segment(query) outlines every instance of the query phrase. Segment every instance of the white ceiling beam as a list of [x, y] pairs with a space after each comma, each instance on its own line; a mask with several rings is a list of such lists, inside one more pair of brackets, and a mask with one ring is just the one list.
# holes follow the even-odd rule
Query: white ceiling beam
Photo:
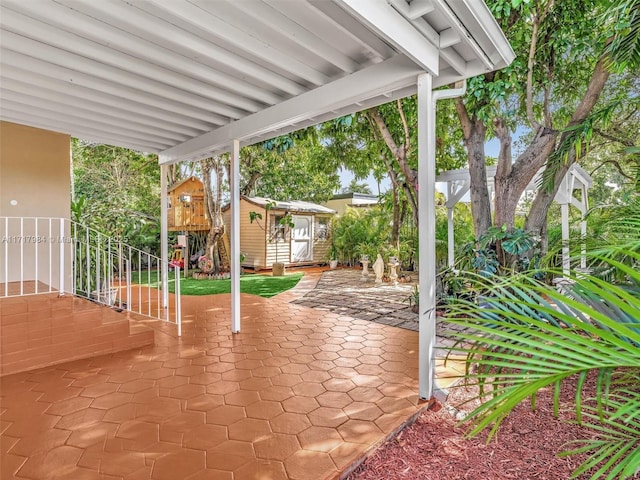
[[287, 55], [231, 24], [215, 15], [215, 4], [210, 2], [201, 8], [191, 3], [181, 0], [163, 1], [149, 0], [149, 3], [140, 5], [149, 12], [148, 6], [152, 5], [188, 22], [217, 38], [252, 56], [276, 65], [283, 70], [317, 86], [327, 83], [330, 79], [321, 72], [314, 69], [292, 57]]
[[242, 117], [248, 112], [254, 112], [260, 109], [265, 105], [247, 99], [241, 96], [208, 84], [177, 73], [140, 58], [133, 57], [112, 48], [95, 43], [88, 39], [59, 29], [0, 6], [0, 25], [7, 30], [63, 50], [73, 44], [74, 53], [88, 59], [113, 67], [119, 68], [136, 76], [145, 77], [147, 81], [162, 83], [215, 102], [211, 104], [211, 111], [235, 119]]
[[[260, 2], [252, 4], [251, 8], [247, 8], [240, 3], [236, 2], [226, 2], [226, 4], [241, 11], [243, 15], [248, 16], [274, 30], [277, 34], [282, 36], [337, 67], [343, 71], [350, 73], [359, 69], [359, 65], [349, 57], [337, 49], [333, 47], [322, 38], [320, 38], [311, 32], [290, 19], [279, 11], [264, 3]], [[198, 6], [210, 0], [198, 0]]]
[[171, 100], [202, 111], [204, 113], [213, 110], [224, 111], [226, 114], [208, 113], [208, 118], [213, 122], [219, 124], [228, 123], [231, 112], [235, 115], [230, 118], [239, 118], [241, 112], [231, 109], [223, 108], [215, 102], [208, 101], [200, 95], [196, 95], [137, 74], [81, 56], [5, 30], [3, 31], [2, 46], [7, 49], [20, 53], [27, 56], [32, 56], [37, 52], [40, 60], [73, 70], [95, 78], [108, 81], [154, 95], [158, 97]]
[[[467, 71], [467, 63], [456, 51], [449, 47], [461, 41], [458, 35], [457, 41], [453, 41], [452, 35], [457, 33], [450, 28], [439, 33], [421, 16], [414, 18], [411, 14], [411, 9], [405, 0], [393, 0], [393, 5], [397, 8], [399, 13], [412, 22], [416, 29], [422, 33], [430, 43], [440, 50], [441, 57], [448, 63], [450, 67], [454, 68], [458, 74], [464, 75]], [[432, 0], [428, 0], [429, 12], [435, 8], [433, 4]], [[445, 38], [441, 37], [444, 32]], [[411, 6], [414, 6], [412, 1]]]
[[460, 43], [462, 40], [458, 32], [452, 28], [448, 28], [440, 32], [439, 36], [440, 38], [439, 45], [441, 49], [444, 49]]
[[43, 104], [39, 106], [31, 104], [20, 103], [2, 98], [3, 108], [12, 111], [21, 111], [35, 117], [52, 119], [63, 118], [67, 125], [74, 125], [80, 127], [84, 125], [90, 125], [94, 129], [116, 137], [121, 136], [125, 139], [141, 141], [145, 144], [153, 145], [159, 148], [166, 148], [174, 143], [164, 137], [153, 134], [148, 134], [128, 129], [124, 126], [116, 125], [104, 121], [92, 120], [87, 117], [81, 116], [75, 111], [71, 114], [65, 111], [61, 118], [59, 110], [49, 108]]
[[148, 135], [148, 138], [164, 139], [171, 143], [176, 143], [185, 141], [191, 137], [177, 134], [164, 128], [160, 129], [154, 128], [147, 123], [140, 123], [132, 121], [129, 117], [122, 115], [113, 115], [96, 109], [84, 107], [77, 102], [61, 102], [41, 97], [38, 92], [24, 93], [25, 89], [17, 88], [23, 92], [13, 91], [7, 82], [3, 82], [3, 89], [1, 97], [2, 102], [10, 101], [16, 104], [20, 104], [62, 114], [68, 120], [77, 117], [82, 123], [96, 125], [116, 125], [124, 131]]
[[[347, 35], [360, 44], [374, 62], [379, 62], [394, 56], [397, 52], [393, 49], [385, 42], [371, 32], [361, 23], [355, 18], [350, 15], [344, 15], [344, 9], [332, 2], [324, 0], [308, 0], [309, 5], [313, 7], [317, 14], [329, 19]], [[292, 2], [289, 0], [266, 0], [271, 4], [280, 5], [280, 9], [298, 8], [302, 8], [305, 2]]]
[[393, 5], [402, 15], [411, 20], [414, 20], [430, 13], [435, 9], [432, 0], [412, 0], [411, 3], [407, 3], [407, 0], [390, 0]]
[[[75, 84], [112, 94], [118, 98], [148, 104], [169, 112], [174, 111], [180, 114], [207, 122], [214, 125], [220, 125], [228, 122], [228, 119], [209, 113], [201, 108], [192, 108], [174, 100], [143, 90], [133, 88], [127, 82], [129, 75], [119, 74], [119, 82], [114, 82], [99, 76], [89, 75], [80, 70], [62, 67], [43, 59], [37, 59], [30, 56], [3, 48], [0, 53], [4, 64], [33, 71], [38, 74], [57, 79], [71, 84]], [[7, 45], [4, 41], [9, 32], [3, 32], [3, 47]], [[81, 59], [76, 60], [81, 63], [77, 67], [82, 68]], [[53, 58], [49, 58], [53, 63], [57, 60]], [[64, 56], [60, 52], [57, 57]]]
[[385, 62], [377, 64], [309, 92], [205, 134], [162, 152], [163, 163], [172, 163], [200, 153], [227, 147], [233, 139], [241, 140], [261, 135], [286, 126], [293, 122], [300, 122], [313, 116], [322, 115], [326, 113], [415, 83], [416, 78], [422, 69], [404, 56], [397, 56]]
[[187, 56], [193, 61], [210, 65], [214, 68], [218, 68], [223, 65], [233, 70], [243, 79], [249, 79], [258, 86], [266, 82], [275, 89], [290, 95], [296, 95], [302, 93], [304, 89], [301, 85], [258, 64], [248, 59], [242, 58], [213, 43], [180, 28], [167, 21], [152, 17], [131, 4], [102, 0], [95, 2], [78, 2], [74, 0], [58, 0], [70, 8], [80, 10], [113, 26], [150, 40], [171, 50], [189, 53]]
[[36, 113], [29, 113], [21, 110], [17, 111], [3, 108], [3, 118], [7, 121], [67, 134], [73, 137], [94, 142], [120, 146], [143, 152], [150, 152], [157, 153], [163, 149], [162, 145], [155, 145], [140, 143], [138, 138], [122, 135], [115, 135], [109, 134], [99, 129], [95, 129], [90, 126], [80, 126], [58, 119], [53, 119], [41, 116]]
[[347, 10], [359, 18], [371, 28], [401, 51], [424, 69], [433, 75], [438, 76], [439, 53], [438, 48], [431, 43], [409, 22], [384, 0], [338, 0]]
[[491, 42], [493, 48], [488, 49], [494, 52], [490, 57], [493, 63], [507, 65], [511, 64], [515, 58], [515, 54], [512, 48], [494, 17], [484, 3], [476, 0], [461, 0], [472, 16], [474, 23], [483, 30], [486, 36]]
[[284, 99], [277, 95], [259, 88], [243, 79], [235, 77], [171, 51], [141, 37], [133, 35], [120, 29], [115, 29], [80, 12], [53, 3], [15, 0], [3, 0], [3, 5], [30, 17], [36, 18], [57, 28], [61, 28], [80, 36], [111, 47], [135, 57], [140, 55], [140, 51], [144, 51], [146, 56], [162, 67], [187, 75], [206, 83], [216, 85], [237, 95], [268, 105], [278, 103]]
[[37, 91], [39, 95], [55, 100], [62, 97], [69, 104], [77, 103], [99, 111], [106, 108], [111, 112], [124, 116], [135, 119], [153, 126], [166, 128], [172, 131], [192, 137], [211, 128], [211, 123], [203, 122], [182, 115], [132, 101], [125, 100], [110, 94], [40, 75], [5, 64], [2, 68], [2, 87], [7, 86], [13, 88], [29, 89], [29, 91]]
[[[454, 13], [445, 0], [433, 0], [436, 7], [445, 17], [447, 22], [455, 32], [459, 34], [466, 42], [474, 52], [475, 56], [482, 62], [488, 71], [493, 71], [496, 67], [494, 60], [489, 57], [473, 36], [470, 35], [466, 27], [461, 22], [457, 15]], [[499, 29], [501, 37], [505, 37]], [[482, 5], [484, 9], [488, 11], [485, 5]]]

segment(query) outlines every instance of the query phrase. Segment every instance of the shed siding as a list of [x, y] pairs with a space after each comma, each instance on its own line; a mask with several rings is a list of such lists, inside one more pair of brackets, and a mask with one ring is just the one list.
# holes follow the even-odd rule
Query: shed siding
[[[326, 263], [328, 260], [328, 253], [331, 242], [330, 231], [330, 227], [331, 215], [315, 215], [314, 222], [314, 235], [313, 258], [314, 263]], [[320, 228], [321, 220], [326, 220], [326, 234], [324, 237], [321, 233], [322, 229]]]
[[[276, 261], [276, 243], [269, 240], [271, 228], [270, 221], [270, 216], [274, 214], [283, 214], [278, 210], [272, 210], [268, 212], [262, 207], [246, 200], [240, 199], [240, 247], [245, 256], [242, 266], [257, 269], [271, 268]], [[277, 259], [287, 265], [300, 265], [326, 262], [331, 239], [328, 235], [324, 238], [318, 235], [320, 228], [320, 219], [326, 219], [327, 225], [333, 216], [329, 214], [315, 214], [313, 221], [314, 238], [313, 245], [313, 259], [307, 262], [291, 263], [291, 236], [289, 231], [285, 242], [278, 242], [277, 247], [278, 252]], [[223, 212], [223, 220], [225, 224], [226, 231], [229, 236], [231, 232], [230, 209], [226, 208]], [[249, 220], [251, 211], [262, 214], [262, 219], [253, 223]]]
[[[265, 210], [260, 207], [241, 200], [240, 217], [240, 246], [241, 250], [245, 255], [245, 259], [242, 265], [257, 269], [266, 267], [265, 256], [265, 233], [262, 226], [264, 226]], [[251, 211], [261, 214], [264, 218], [251, 224], [250, 217]]]

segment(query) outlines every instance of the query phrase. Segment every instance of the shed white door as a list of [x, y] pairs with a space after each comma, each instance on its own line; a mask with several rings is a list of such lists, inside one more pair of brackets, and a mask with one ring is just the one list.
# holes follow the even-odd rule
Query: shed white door
[[293, 215], [292, 218], [294, 225], [292, 232], [291, 245], [291, 262], [298, 262], [309, 261], [313, 259], [313, 216]]

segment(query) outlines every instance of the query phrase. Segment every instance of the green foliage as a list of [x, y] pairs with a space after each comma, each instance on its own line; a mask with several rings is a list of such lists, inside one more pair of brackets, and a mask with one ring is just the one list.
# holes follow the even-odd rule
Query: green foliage
[[[450, 352], [465, 352], [469, 368], [475, 364], [476, 370], [465, 375], [466, 381], [480, 385], [478, 399], [483, 402], [464, 421], [473, 423], [471, 437], [488, 428], [490, 438], [497, 433], [502, 421], [521, 401], [530, 400], [534, 409], [536, 393], [545, 388], [553, 389], [555, 410], [557, 415], [563, 380], [578, 375], [577, 389], [574, 393], [575, 420], [592, 431], [588, 438], [569, 445], [563, 455], [590, 454], [574, 473], [574, 477], [585, 474], [592, 478], [631, 478], [640, 467], [640, 291], [640, 216], [632, 218], [618, 217], [612, 228], [626, 227], [628, 241], [592, 252], [590, 264], [605, 266], [620, 272], [623, 283], [613, 284], [597, 275], [576, 275], [559, 291], [526, 275], [498, 278], [469, 277], [468, 281], [491, 293], [480, 306], [473, 300], [460, 299], [451, 305], [446, 321], [464, 329], [464, 333], [452, 333], [466, 345], [453, 347]], [[588, 375], [596, 375], [595, 397], [586, 399], [582, 388]], [[556, 271], [550, 271], [551, 275], [561, 275]]]
[[618, 0], [602, 19], [602, 23], [613, 23], [614, 35], [612, 40], [607, 49], [606, 53], [610, 56], [612, 64], [612, 68], [616, 71], [620, 72], [626, 69], [637, 70], [640, 66], [640, 1], [636, 0]]
[[[243, 148], [241, 154], [242, 160], [241, 167], [241, 175], [246, 188], [242, 188], [245, 194], [281, 200], [302, 200], [314, 202], [322, 202], [328, 200], [340, 186], [340, 179], [336, 169], [325, 161], [326, 152], [313, 136], [307, 136], [293, 141], [288, 137], [291, 143], [281, 140], [281, 144], [270, 149], [265, 146], [257, 145]], [[287, 142], [287, 147], [282, 146]]]
[[373, 194], [368, 184], [364, 182], [359, 182], [357, 178], [353, 178], [348, 186], [342, 189], [342, 193], [352, 193]]
[[357, 265], [362, 255], [366, 253], [373, 262], [379, 252], [383, 255], [390, 247], [390, 218], [388, 214], [376, 207], [364, 209], [348, 208], [344, 214], [333, 221], [332, 230], [332, 243], [337, 253], [337, 258], [342, 264]]
[[72, 200], [72, 215], [75, 220], [85, 224], [107, 235], [123, 241], [137, 248], [154, 252], [159, 251], [160, 185], [160, 172], [155, 155], [145, 155], [125, 148], [85, 143], [73, 138], [72, 143], [73, 169], [75, 194]]
[[[509, 269], [520, 271], [525, 271], [531, 268], [537, 268], [539, 259], [538, 244], [531, 233], [519, 228], [508, 230], [505, 224], [501, 227], [491, 226], [485, 235], [481, 236], [476, 242], [470, 242], [463, 247], [459, 255], [456, 265], [459, 269], [474, 272], [483, 277], [489, 277], [503, 273]], [[500, 248], [504, 251], [505, 255], [499, 256]]]

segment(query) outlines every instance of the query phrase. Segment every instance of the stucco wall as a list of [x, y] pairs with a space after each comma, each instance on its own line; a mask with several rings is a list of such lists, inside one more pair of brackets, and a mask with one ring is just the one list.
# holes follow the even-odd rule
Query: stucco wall
[[[37, 217], [70, 218], [70, 139], [68, 135], [6, 122], [0, 122], [0, 217]], [[59, 271], [61, 247], [63, 241], [66, 273], [70, 271], [71, 259], [71, 245], [66, 242], [69, 232], [60, 230], [59, 222], [26, 219], [3, 222], [0, 226], [0, 236], [3, 241], [0, 259], [6, 259], [6, 264], [0, 273], [0, 283], [5, 283], [7, 271], [9, 282], [18, 281], [21, 277], [25, 280], [37, 280], [55, 289], [59, 287]], [[64, 289], [70, 286], [69, 276]]]
[[[70, 207], [70, 135], [58, 133], [6, 122], [0, 122], [0, 216], [8, 216], [69, 217]], [[13, 199], [17, 204], [11, 205]]]

